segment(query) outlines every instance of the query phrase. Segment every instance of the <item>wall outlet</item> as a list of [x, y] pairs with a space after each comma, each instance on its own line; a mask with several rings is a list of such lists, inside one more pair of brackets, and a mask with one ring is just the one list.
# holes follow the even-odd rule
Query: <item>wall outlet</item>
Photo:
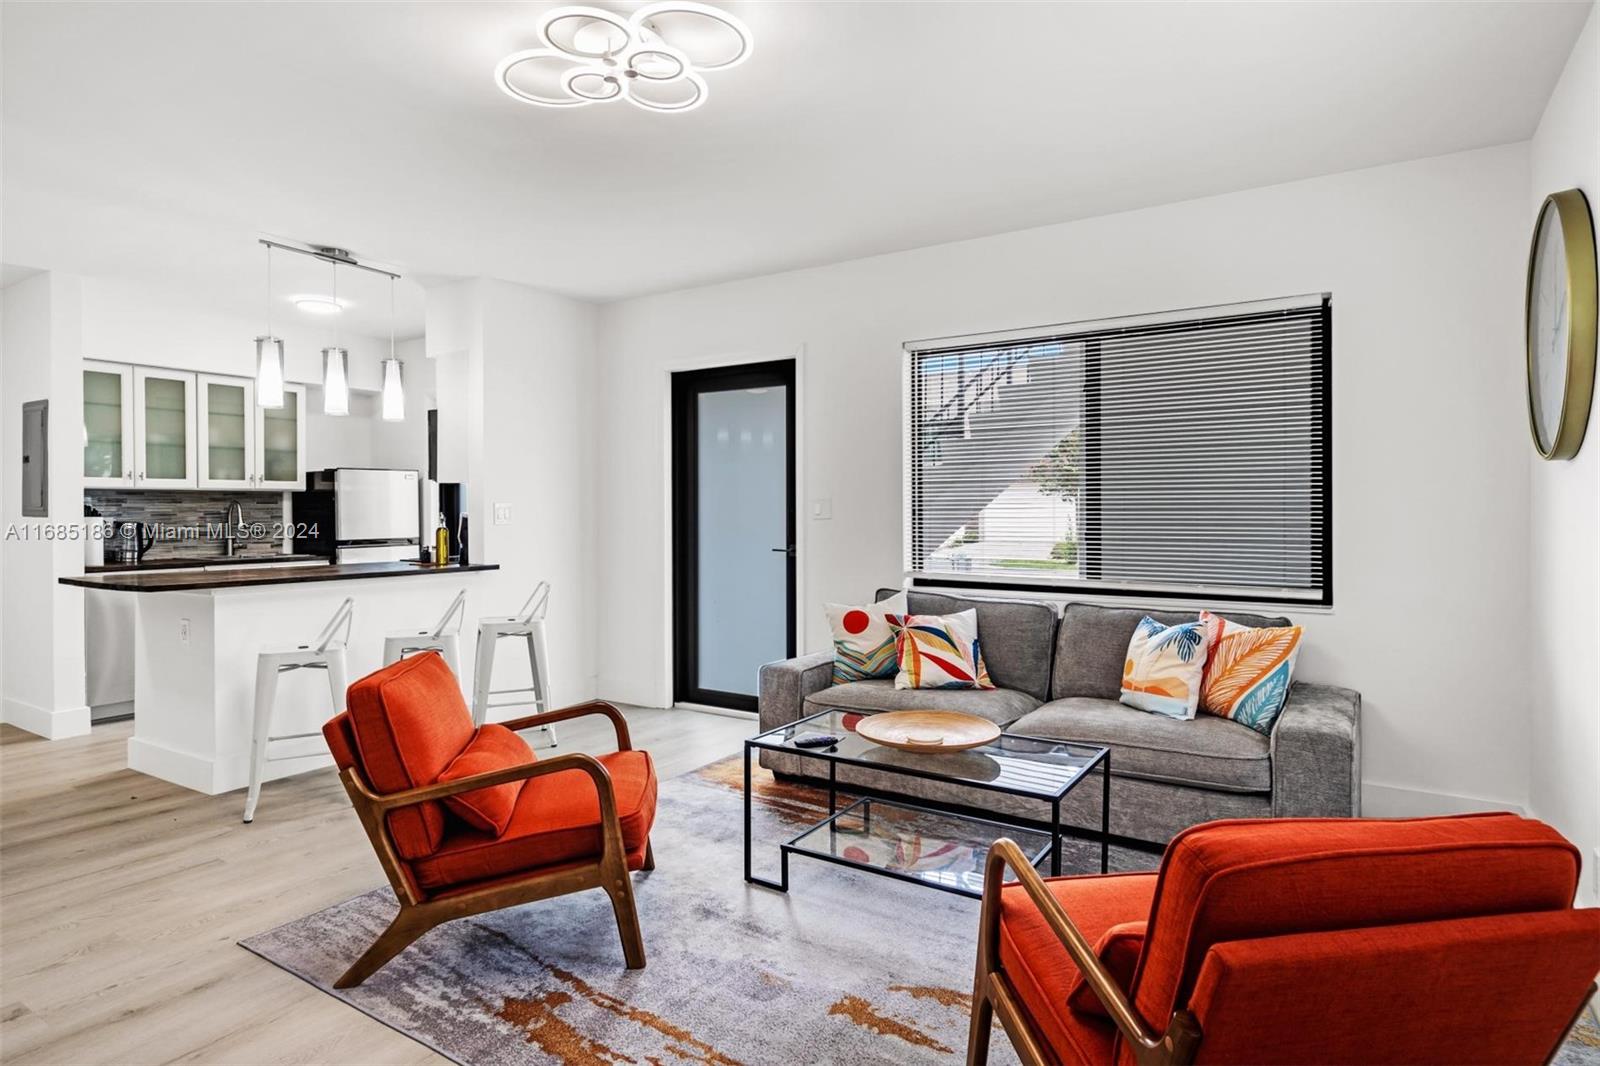
[[493, 525], [509, 525], [511, 521], [511, 505], [507, 504], [497, 503], [493, 505]]
[[179, 619], [178, 630], [178, 638], [181, 644], [186, 645], [190, 644], [191, 628], [191, 624], [190, 620], [186, 618]]
[[832, 516], [832, 509], [831, 498], [817, 498], [812, 501], [810, 515], [813, 520], [830, 520]]

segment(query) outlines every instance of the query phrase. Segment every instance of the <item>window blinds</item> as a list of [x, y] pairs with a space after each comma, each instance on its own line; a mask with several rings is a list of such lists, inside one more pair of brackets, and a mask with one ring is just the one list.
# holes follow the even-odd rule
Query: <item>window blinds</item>
[[1005, 335], [908, 344], [906, 374], [906, 569], [914, 583], [999, 588], [1051, 588], [1311, 603], [1331, 603], [1330, 302], [1326, 295]]

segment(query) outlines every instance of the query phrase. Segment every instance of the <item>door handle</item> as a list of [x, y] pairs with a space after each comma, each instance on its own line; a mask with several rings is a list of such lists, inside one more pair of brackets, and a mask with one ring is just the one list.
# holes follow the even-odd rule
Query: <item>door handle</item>
[[795, 553], [795, 546], [790, 545], [786, 547], [775, 547], [770, 549], [772, 552], [783, 553], [790, 557], [794, 557]]

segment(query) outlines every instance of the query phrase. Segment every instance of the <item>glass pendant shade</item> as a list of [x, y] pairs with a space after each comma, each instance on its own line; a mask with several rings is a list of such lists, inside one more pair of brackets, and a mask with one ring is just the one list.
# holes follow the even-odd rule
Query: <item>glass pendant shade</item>
[[257, 364], [255, 395], [258, 407], [273, 409], [282, 408], [285, 402], [283, 359], [283, 342], [274, 336], [260, 336], [255, 339]]
[[328, 415], [342, 416], [349, 414], [348, 351], [340, 347], [329, 347], [322, 350], [324, 361], [323, 396], [323, 412]]
[[405, 417], [405, 404], [402, 375], [402, 361], [392, 357], [383, 361], [382, 409], [381, 416], [384, 421], [403, 421]]

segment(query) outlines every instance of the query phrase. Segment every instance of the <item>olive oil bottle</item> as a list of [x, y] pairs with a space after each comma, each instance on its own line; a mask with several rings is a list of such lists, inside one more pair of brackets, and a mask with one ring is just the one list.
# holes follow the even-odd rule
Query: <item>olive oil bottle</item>
[[443, 566], [448, 564], [450, 553], [450, 536], [444, 515], [441, 511], [438, 516], [438, 524], [435, 535], [434, 555], [436, 565]]

